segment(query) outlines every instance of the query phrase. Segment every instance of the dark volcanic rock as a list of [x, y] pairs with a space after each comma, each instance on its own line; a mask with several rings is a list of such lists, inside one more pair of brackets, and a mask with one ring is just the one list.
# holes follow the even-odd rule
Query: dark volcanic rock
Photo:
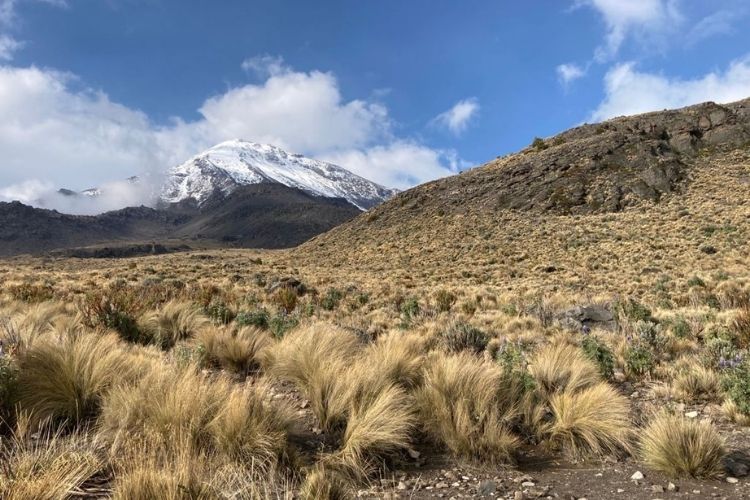
[[422, 209], [427, 206], [439, 213], [461, 213], [469, 207], [487, 210], [512, 209], [542, 213], [575, 214], [614, 212], [642, 202], [658, 203], [664, 195], [680, 190], [688, 178], [692, 161], [704, 150], [714, 148], [732, 148], [750, 143], [750, 99], [726, 105], [707, 103], [678, 110], [658, 112], [614, 119], [603, 123], [577, 127], [530, 147], [519, 153], [496, 160], [455, 177], [442, 179], [403, 193], [381, 207], [385, 212], [394, 202], [411, 209]]

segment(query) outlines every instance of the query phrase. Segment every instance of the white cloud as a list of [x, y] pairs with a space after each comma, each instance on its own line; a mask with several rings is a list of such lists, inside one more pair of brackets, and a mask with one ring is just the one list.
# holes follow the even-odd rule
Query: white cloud
[[586, 69], [582, 68], [575, 64], [569, 63], [557, 65], [556, 71], [561, 84], [565, 86], [582, 77], [586, 74]]
[[[174, 120], [170, 125], [156, 126], [143, 112], [115, 103], [104, 92], [88, 89], [76, 90], [83, 85], [73, 75], [35, 67], [23, 68], [0, 65], [0, 159], [0, 186], [14, 186], [2, 196], [23, 196], [24, 200], [43, 200], [45, 206], [67, 210], [71, 201], [50, 194], [51, 187], [79, 190], [135, 175], [160, 172], [219, 142], [234, 138], [270, 143], [295, 152], [315, 157], [333, 159], [363, 176], [390, 186], [406, 187], [454, 172], [459, 161], [450, 154], [396, 136], [386, 106], [372, 101], [343, 99], [334, 75], [317, 71], [297, 72], [290, 69], [270, 74], [263, 82], [239, 86], [207, 99], [199, 109], [200, 118], [194, 121]], [[41, 179], [43, 184], [23, 184], [32, 179]], [[94, 209], [82, 207], [75, 210], [87, 213]]]
[[365, 149], [342, 151], [326, 155], [321, 159], [341, 165], [355, 173], [382, 184], [401, 189], [405, 189], [425, 181], [447, 176], [456, 173], [461, 169], [469, 166], [466, 162], [462, 161], [454, 151], [445, 151], [435, 150], [411, 141], [397, 141], [387, 145], [380, 145]]
[[480, 109], [479, 103], [477, 99], [472, 97], [458, 102], [450, 109], [442, 113], [433, 119], [432, 123], [436, 125], [444, 127], [454, 134], [459, 135], [466, 129], [473, 118], [476, 117]]
[[292, 71], [285, 63], [282, 57], [278, 56], [272, 56], [267, 54], [246, 59], [241, 65], [241, 67], [244, 71], [254, 73], [262, 77], [274, 76], [283, 74]]
[[8, 61], [12, 59], [15, 51], [19, 49], [23, 44], [12, 37], [8, 35], [0, 34], [0, 61]]
[[734, 23], [739, 18], [744, 16], [744, 12], [739, 12], [727, 10], [720, 10], [702, 19], [691, 28], [687, 35], [688, 44], [694, 44], [705, 39], [715, 36], [730, 34], [734, 32]]
[[622, 115], [628, 115], [670, 108], [676, 108], [707, 101], [713, 101], [721, 103], [736, 101], [750, 96], [750, 53], [743, 58], [733, 61], [725, 71], [715, 71], [694, 79], [670, 78], [662, 75], [638, 71], [633, 62], [616, 65], [604, 77], [605, 89], [605, 99], [590, 116], [590, 121], [599, 121]]
[[645, 45], [661, 45], [669, 35], [677, 30], [684, 19], [676, 0], [576, 0], [574, 7], [586, 6], [595, 9], [602, 17], [607, 27], [605, 43], [596, 50], [595, 57], [598, 61], [603, 62], [611, 59], [616, 55], [627, 38], [632, 35]]
[[23, 203], [43, 208], [55, 209], [64, 213], [87, 215], [96, 214], [129, 206], [151, 205], [155, 201], [154, 192], [148, 184], [136, 184], [126, 181], [120, 181], [104, 183], [100, 186], [101, 194], [95, 197], [82, 195], [72, 196], [61, 193], [58, 187], [48, 181], [32, 179], [0, 189], [0, 201], [19, 201]]

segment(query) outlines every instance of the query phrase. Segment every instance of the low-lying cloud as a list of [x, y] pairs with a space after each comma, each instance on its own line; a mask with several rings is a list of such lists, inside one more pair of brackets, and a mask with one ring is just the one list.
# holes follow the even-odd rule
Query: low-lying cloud
[[[273, 144], [293, 152], [324, 159], [333, 159], [362, 176], [386, 185], [403, 188], [456, 172], [455, 151], [436, 150], [410, 139], [397, 136], [387, 108], [379, 102], [358, 99], [347, 101], [343, 99], [335, 75], [320, 71], [300, 72], [287, 67], [281, 59], [266, 56], [246, 61], [243, 67], [263, 77], [259, 82], [241, 85], [207, 99], [199, 108], [200, 118], [191, 122], [176, 118], [166, 125], [154, 124], [145, 113], [114, 102], [103, 92], [87, 88], [74, 75], [44, 68], [0, 66], [0, 152], [0, 199], [13, 199], [63, 211], [91, 213], [148, 200], [127, 190], [120, 194], [87, 201], [73, 200], [55, 195], [57, 188], [80, 190], [136, 175], [147, 179], [157, 179], [167, 169], [220, 142], [235, 138]], [[463, 114], [451, 123], [459, 130], [469, 120]], [[147, 190], [152, 194], [159, 186], [150, 185]], [[396, 159], [394, 163], [386, 162], [384, 158]]]

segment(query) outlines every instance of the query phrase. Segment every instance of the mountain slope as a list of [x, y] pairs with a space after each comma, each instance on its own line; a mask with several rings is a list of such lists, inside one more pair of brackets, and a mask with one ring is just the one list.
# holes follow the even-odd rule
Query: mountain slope
[[277, 147], [236, 140], [222, 143], [194, 157], [185, 163], [171, 169], [161, 193], [161, 200], [167, 203], [178, 203], [191, 198], [200, 205], [216, 194], [228, 195], [239, 187], [264, 182], [275, 182], [290, 187], [299, 189], [313, 195], [330, 198], [342, 198], [363, 211], [382, 202], [397, 192], [376, 184], [335, 165], [289, 153]]
[[[671, 272], [675, 262], [687, 263], [686, 270], [732, 269], [735, 257], [746, 251], [750, 229], [750, 99], [722, 106], [709, 103], [678, 110], [615, 119], [601, 124], [578, 127], [519, 152], [455, 176], [424, 184], [405, 192], [353, 220], [292, 250], [292, 260], [314, 267], [333, 261], [343, 268], [367, 269], [375, 275], [390, 273], [400, 276], [405, 285], [423, 280], [445, 282], [470, 276], [477, 284], [492, 283], [509, 287], [550, 287], [562, 284], [576, 288], [604, 287], [616, 291], [623, 272], [636, 273], [645, 284]], [[598, 278], [589, 279], [594, 269]]]

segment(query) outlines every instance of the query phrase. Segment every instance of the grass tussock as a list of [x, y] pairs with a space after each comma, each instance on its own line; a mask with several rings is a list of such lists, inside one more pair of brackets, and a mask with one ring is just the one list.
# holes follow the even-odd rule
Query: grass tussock
[[426, 363], [423, 387], [416, 391], [416, 400], [423, 429], [432, 439], [448, 448], [455, 456], [487, 462], [508, 462], [513, 460], [513, 453], [519, 442], [518, 438], [508, 429], [518, 414], [521, 388], [512, 383], [498, 366], [465, 353], [454, 355], [435, 353], [429, 357]]
[[97, 415], [103, 399], [112, 388], [119, 384], [134, 380], [143, 367], [126, 352], [115, 334], [103, 335], [88, 333], [73, 338], [61, 339], [51, 337], [40, 339], [22, 353], [18, 360], [18, 402], [21, 409], [29, 413], [34, 423], [49, 422], [77, 425], [91, 419]]
[[611, 454], [615, 455], [631, 451], [632, 432], [628, 418], [629, 402], [606, 383], [598, 383], [577, 391], [568, 391], [554, 394], [550, 397], [549, 406], [552, 417], [550, 423], [544, 425], [542, 433], [553, 447], [575, 457], [600, 456]]
[[144, 339], [165, 349], [169, 349], [179, 341], [191, 338], [210, 324], [209, 318], [205, 317], [200, 309], [191, 303], [187, 302], [170, 301], [157, 310], [150, 311], [142, 315], [138, 322], [138, 327]]
[[599, 367], [592, 361], [575, 345], [559, 342], [541, 348], [532, 359], [529, 366], [529, 372], [534, 378], [538, 385], [538, 389], [548, 396], [558, 393], [568, 392], [572, 393], [592, 386], [600, 382], [601, 378]]
[[32, 438], [21, 431], [10, 439], [4, 440], [0, 449], [0, 461], [3, 465], [0, 469], [0, 498], [7, 500], [62, 500], [68, 498], [90, 478], [99, 472], [102, 467], [102, 461], [93, 445], [83, 435], [75, 434], [66, 436], [46, 431], [42, 432], [38, 438]]
[[293, 413], [281, 403], [268, 400], [269, 390], [265, 384], [247, 387], [236, 386], [224, 377], [211, 378], [189, 366], [177, 369], [166, 367], [151, 372], [136, 385], [119, 387], [112, 391], [104, 401], [100, 423], [100, 436], [110, 445], [113, 452], [141, 441], [144, 447], [156, 446], [179, 453], [179, 443], [188, 443], [196, 449], [219, 453], [263, 465], [273, 463], [286, 452], [288, 432], [294, 427]]
[[723, 471], [722, 460], [724, 453], [724, 442], [710, 422], [694, 420], [666, 413], [661, 413], [653, 418], [643, 431], [640, 442], [642, 459], [651, 468], [675, 477], [688, 476], [699, 478], [714, 478]]
[[254, 327], [214, 327], [202, 329], [197, 335], [195, 342], [202, 352], [203, 360], [206, 365], [220, 368], [243, 375], [254, 373], [260, 370], [263, 354], [272, 344], [272, 339], [267, 332]]

